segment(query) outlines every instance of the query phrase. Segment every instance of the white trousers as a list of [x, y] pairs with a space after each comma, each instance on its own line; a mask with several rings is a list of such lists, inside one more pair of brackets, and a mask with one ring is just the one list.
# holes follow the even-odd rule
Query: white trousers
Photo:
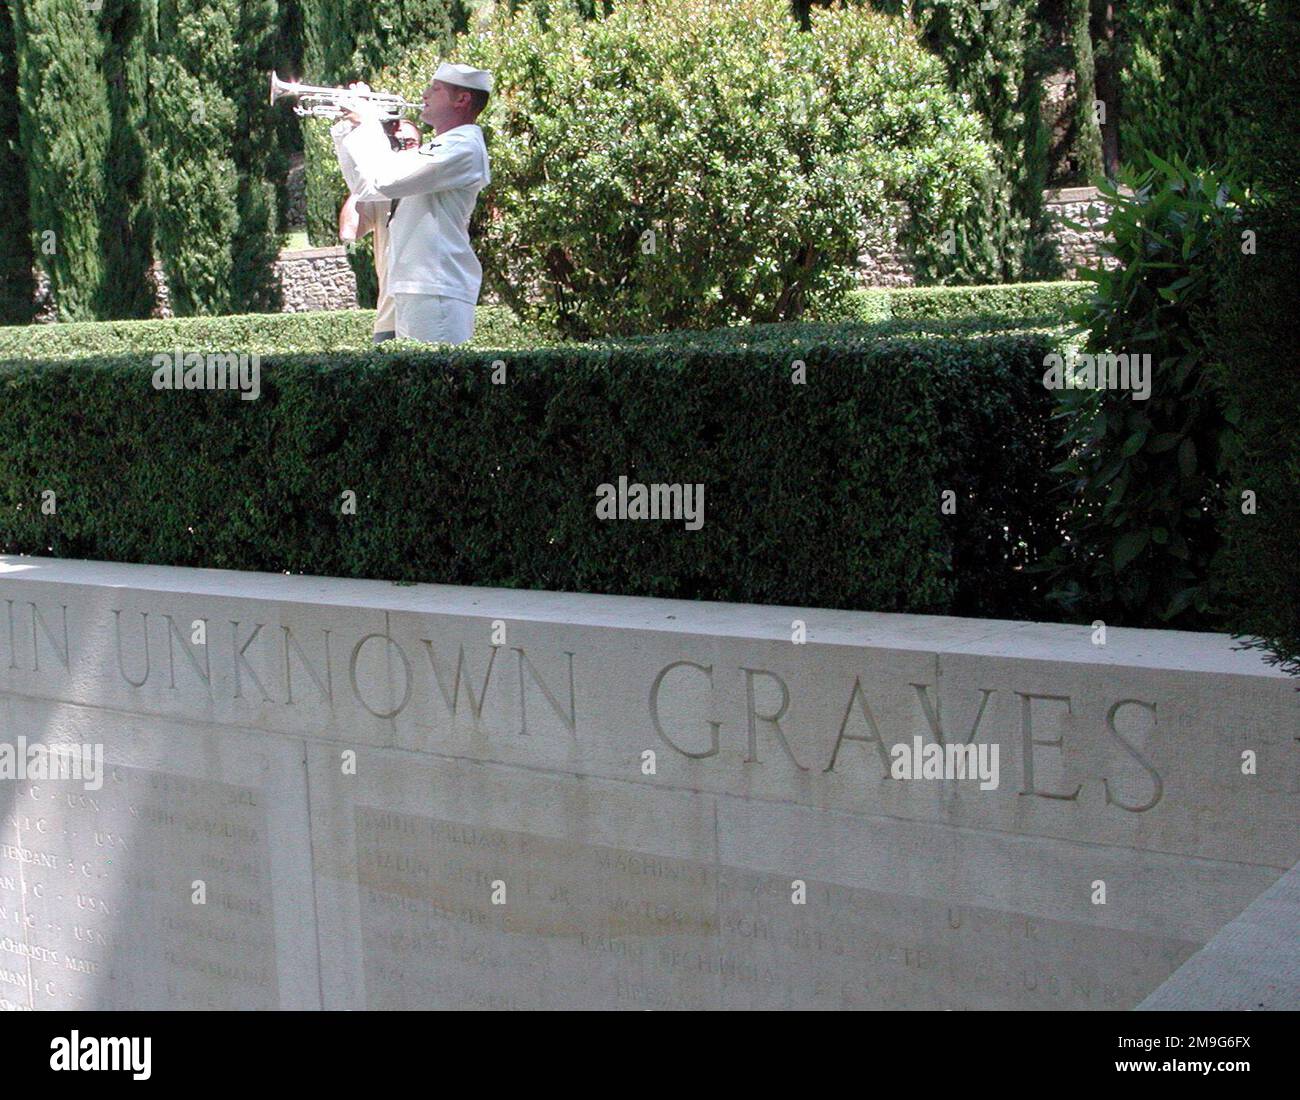
[[469, 341], [473, 335], [475, 307], [472, 303], [439, 295], [407, 294], [394, 294], [397, 337], [431, 343], [459, 344]]

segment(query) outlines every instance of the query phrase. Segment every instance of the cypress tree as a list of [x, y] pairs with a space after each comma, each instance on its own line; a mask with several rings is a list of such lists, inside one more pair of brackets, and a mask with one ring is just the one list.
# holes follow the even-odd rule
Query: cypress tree
[[1039, 245], [1044, 218], [1041, 192], [1047, 181], [1046, 143], [1040, 112], [1042, 75], [1033, 63], [1035, 41], [1034, 0], [1006, 0], [986, 10], [964, 0], [912, 0], [911, 13], [928, 47], [945, 61], [951, 87], [966, 98], [987, 123], [994, 152], [994, 168], [984, 182], [981, 197], [952, 229], [953, 237], [937, 240], [931, 235], [914, 241], [919, 279], [929, 282], [972, 283], [1016, 281], [1049, 273]]
[[156, 296], [148, 275], [153, 259], [153, 222], [147, 194], [148, 152], [146, 142], [149, 49], [152, 41], [154, 0], [103, 0], [100, 27], [104, 41], [103, 72], [107, 95], [110, 127], [105, 166], [105, 201], [99, 223], [99, 235], [106, 277], [97, 313], [104, 318], [141, 318], [151, 316]]
[[[280, 0], [276, 32], [276, 48], [272, 68], [286, 79], [298, 77], [304, 70], [304, 53], [303, 0]], [[278, 125], [281, 145], [288, 150], [302, 152], [302, 132], [297, 120], [289, 111], [274, 111], [274, 116]]]
[[280, 126], [266, 101], [261, 73], [272, 67], [278, 51], [276, 0], [158, 0], [157, 37], [150, 77], [149, 131], [152, 157], [152, 198], [157, 224], [157, 249], [166, 273], [174, 311], [181, 316], [277, 309], [279, 295], [271, 266], [279, 250], [279, 208], [287, 162], [278, 137]]
[[17, 64], [18, 124], [37, 261], [48, 276], [58, 316], [68, 321], [148, 316], [154, 299], [149, 279], [152, 229], [146, 201], [147, 161], [142, 139], [146, 94], [145, 75], [149, 3], [132, 0], [15, 0], [12, 11]]
[[[1077, 174], [1082, 182], [1093, 182], [1103, 174], [1101, 121], [1097, 116], [1095, 104], [1098, 100], [1096, 66], [1093, 49], [1091, 0], [1068, 0], [1072, 59], [1075, 76], [1075, 99], [1073, 115], [1073, 146]], [[1106, 103], [1103, 98], [1101, 110], [1109, 112], [1119, 105]]]
[[267, 99], [264, 76], [276, 63], [282, 53], [277, 30], [280, 16], [278, 0], [239, 0], [235, 65], [226, 75], [225, 88], [237, 111], [233, 157], [237, 171], [237, 232], [232, 248], [233, 269], [232, 300], [237, 312], [262, 312], [278, 310], [283, 300], [272, 266], [279, 255], [282, 215], [288, 200], [285, 184], [288, 169], [287, 140], [288, 123], [282, 112], [273, 110]]
[[33, 313], [34, 281], [32, 277], [33, 257], [26, 164], [22, 155], [19, 134], [18, 73], [11, 8], [7, 5], [0, 13], [0, 324], [21, 324], [29, 322]]
[[232, 304], [233, 245], [238, 223], [238, 178], [232, 158], [237, 117], [234, 105], [221, 92], [223, 80], [235, 57], [234, 30], [228, 3], [203, 0], [158, 0], [157, 41], [150, 77], [149, 130], [153, 165], [152, 196], [156, 220], [157, 249], [166, 274], [173, 310], [179, 315], [231, 312]]
[[1144, 163], [1143, 151], [1149, 150], [1163, 157], [1178, 155], [1195, 167], [1225, 166], [1234, 163], [1251, 141], [1250, 128], [1268, 127], [1269, 123], [1242, 110], [1241, 86], [1243, 75], [1260, 62], [1254, 49], [1265, 8], [1264, 0], [1147, 0], [1118, 9], [1116, 30], [1120, 38], [1117, 72], [1121, 102], [1118, 155], [1127, 163]]

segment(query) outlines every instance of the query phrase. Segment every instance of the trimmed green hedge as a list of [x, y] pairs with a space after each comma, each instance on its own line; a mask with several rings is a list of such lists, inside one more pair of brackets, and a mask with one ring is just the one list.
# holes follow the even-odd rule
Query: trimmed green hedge
[[[153, 390], [151, 363], [140, 355], [0, 364], [0, 551], [79, 558], [782, 604], [1018, 617], [1042, 615], [1037, 579], [1019, 568], [1038, 559], [1052, 542], [1050, 395], [1041, 384], [1042, 362], [1056, 341], [1049, 333], [887, 336], [861, 326], [803, 325], [635, 342], [494, 352], [393, 350], [263, 356], [260, 399], [246, 402], [231, 392]], [[595, 488], [622, 477], [645, 483], [703, 483], [705, 526], [688, 532], [682, 522], [598, 521]], [[341, 493], [356, 492], [357, 515], [341, 515]], [[791, 384], [794, 359], [807, 363], [807, 384]], [[57, 514], [41, 513], [41, 492], [57, 493]], [[493, 384], [491, 363], [506, 360], [506, 384]], [[941, 512], [946, 490], [955, 494], [956, 514]]]
[[[275, 351], [329, 351], [370, 347], [373, 311], [354, 311], [243, 315], [212, 318], [177, 318], [166, 320], [72, 323], [53, 325], [0, 326], [0, 359], [60, 358], [207, 347], [263, 353]], [[1030, 321], [1046, 326], [1066, 324], [1069, 305], [1087, 299], [1092, 284], [1080, 282], [1052, 282], [979, 287], [944, 287], [856, 290], [836, 305], [815, 312], [816, 321], [877, 324], [895, 319], [907, 321], [926, 319], [955, 322], [946, 331], [986, 331], [1009, 325], [1022, 329]], [[518, 320], [505, 306], [481, 306], [477, 308], [474, 346], [510, 348], [565, 343], [552, 330]], [[795, 332], [791, 326], [775, 325], [713, 330], [716, 337], [734, 343], [743, 334]], [[656, 341], [684, 339], [682, 332], [652, 339]], [[898, 329], [903, 333], [916, 330], [910, 323]]]
[[1037, 319], [1067, 324], [1070, 307], [1086, 300], [1093, 289], [1088, 282], [1056, 281], [967, 287], [963, 286], [921, 287], [890, 289], [863, 289], [852, 291], [837, 305], [822, 311], [825, 318], [873, 322], [897, 318], [957, 319], [971, 317], [1015, 319]]
[[[327, 312], [252, 314], [211, 318], [199, 317], [144, 321], [99, 322], [0, 327], [0, 360], [59, 359], [118, 355], [132, 352], [182, 350], [226, 350], [255, 352], [332, 351], [369, 348], [372, 344], [373, 310]], [[553, 342], [553, 336], [522, 323], [504, 306], [477, 307], [474, 347], [518, 347]]]

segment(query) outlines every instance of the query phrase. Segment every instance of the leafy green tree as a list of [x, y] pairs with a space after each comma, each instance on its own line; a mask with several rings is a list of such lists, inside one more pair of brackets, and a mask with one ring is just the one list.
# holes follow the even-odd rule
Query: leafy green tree
[[[834, 0], [852, 7], [868, 6], [879, 12], [907, 17], [914, 24], [927, 48], [942, 60], [949, 87], [983, 117], [993, 159], [976, 199], [939, 233], [915, 224], [905, 236], [920, 282], [961, 283], [1005, 282], [1056, 276], [1060, 267], [1044, 237], [1048, 224], [1041, 193], [1048, 182], [1049, 135], [1042, 119], [1043, 77], [1051, 70], [1043, 39], [1060, 18], [1056, 10], [1064, 0], [1000, 0], [986, 8], [971, 0]], [[792, 0], [794, 17], [805, 28], [816, 12], [833, 0]]]
[[[498, 90], [481, 121], [488, 135], [495, 179], [480, 199], [475, 227], [489, 285], [522, 314], [534, 313], [538, 297], [566, 332], [583, 335], [797, 318], [812, 300], [836, 295], [852, 282], [864, 219], [885, 219], [899, 202], [935, 234], [971, 201], [990, 157], [974, 118], [946, 88], [942, 68], [901, 22], [856, 8], [815, 11], [810, 33], [799, 32], [784, 0], [698, 0], [687, 7], [664, 0], [628, 0], [601, 21], [553, 8], [545, 25], [533, 9], [499, 10], [488, 26], [458, 43], [458, 59], [493, 70]], [[429, 55], [416, 53], [386, 80], [409, 96], [428, 72]]]

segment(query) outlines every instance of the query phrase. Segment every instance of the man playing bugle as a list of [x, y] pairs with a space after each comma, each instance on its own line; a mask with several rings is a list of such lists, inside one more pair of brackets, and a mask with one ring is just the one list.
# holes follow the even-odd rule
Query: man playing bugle
[[[435, 343], [461, 344], [471, 338], [483, 270], [469, 243], [468, 226], [480, 190], [490, 182], [490, 166], [481, 128], [475, 122], [487, 103], [492, 85], [491, 73], [464, 65], [442, 63], [424, 93], [421, 120], [434, 128], [436, 136], [413, 153], [392, 150], [379, 120], [379, 108], [362, 98], [353, 100], [346, 115], [331, 130], [339, 162], [357, 203], [393, 200], [389, 220], [387, 290], [394, 296], [396, 337]], [[350, 90], [369, 92], [367, 85], [354, 84]]]

